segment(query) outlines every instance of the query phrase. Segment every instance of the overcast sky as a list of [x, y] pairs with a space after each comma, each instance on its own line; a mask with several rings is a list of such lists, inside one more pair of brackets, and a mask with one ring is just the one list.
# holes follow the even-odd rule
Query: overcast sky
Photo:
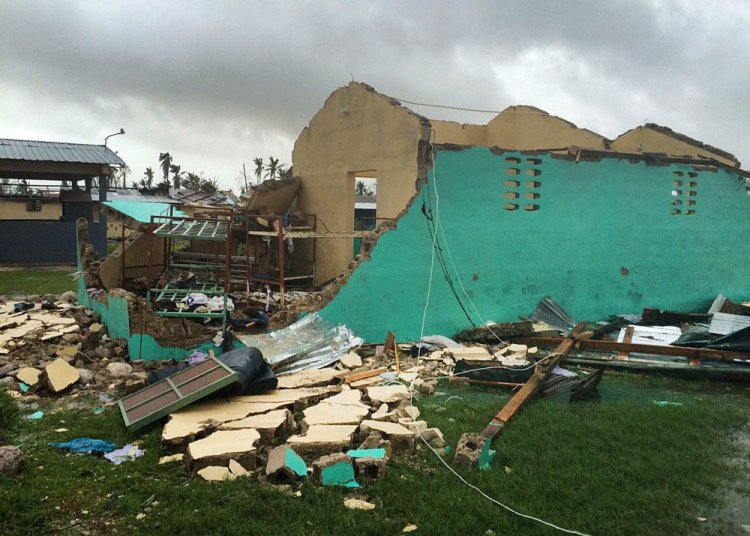
[[[158, 154], [168, 150], [184, 171], [203, 172], [235, 190], [243, 162], [251, 169], [253, 157], [273, 155], [289, 166], [294, 140], [332, 91], [354, 79], [369, 84], [382, 93], [412, 101], [494, 110], [517, 104], [530, 104], [611, 138], [645, 121], [659, 123], [728, 151], [750, 166], [750, 31], [750, 3], [741, 1], [588, 1], [578, 0], [465, 2], [245, 1], [60, 1], [0, 0], [0, 137], [102, 144], [104, 136], [124, 128], [127, 133], [108, 142], [131, 167], [133, 178], [141, 178], [146, 167], [158, 168]], [[409, 106], [425, 116], [485, 124], [493, 115]]]

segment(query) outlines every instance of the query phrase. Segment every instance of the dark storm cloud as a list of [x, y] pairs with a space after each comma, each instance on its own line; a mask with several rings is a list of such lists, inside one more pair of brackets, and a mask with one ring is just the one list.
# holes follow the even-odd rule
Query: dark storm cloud
[[[235, 173], [252, 156], [274, 153], [289, 164], [292, 141], [333, 90], [355, 77], [392, 96], [418, 101], [498, 110], [517, 102], [535, 105], [612, 137], [645, 120], [661, 122], [742, 156], [750, 138], [744, 131], [744, 100], [750, 86], [744, 30], [749, 14], [730, 2], [701, 8], [692, 2], [595, 2], [581, 1], [481, 2], [3, 2], [0, 6], [0, 89], [10, 97], [0, 104], [1, 135], [14, 137], [16, 131], [68, 139], [73, 134], [95, 138], [127, 124], [128, 134], [116, 141], [137, 175], [164, 149], [173, 152], [189, 168], [219, 175], [226, 186], [232, 186]], [[484, 122], [492, 116], [413, 108], [428, 116]]]

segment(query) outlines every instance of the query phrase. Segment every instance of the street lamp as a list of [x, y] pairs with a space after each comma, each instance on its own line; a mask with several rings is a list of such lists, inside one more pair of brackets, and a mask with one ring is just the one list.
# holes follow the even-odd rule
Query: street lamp
[[123, 128], [121, 128], [120, 131], [109, 135], [105, 137], [104, 141], [104, 145], [106, 148], [108, 138], [109, 138], [113, 136], [126, 134]]

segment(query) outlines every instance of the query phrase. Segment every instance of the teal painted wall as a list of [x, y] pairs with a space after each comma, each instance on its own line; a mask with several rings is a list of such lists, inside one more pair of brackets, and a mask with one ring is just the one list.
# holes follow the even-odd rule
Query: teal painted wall
[[[575, 162], [544, 156], [509, 152], [497, 156], [483, 147], [439, 152], [423, 194], [437, 216], [436, 186], [440, 196], [440, 221], [461, 281], [482, 318], [470, 309], [473, 320], [510, 321], [531, 313], [540, 299], [549, 293], [578, 320], [599, 320], [611, 314], [640, 312], [645, 305], [675, 310], [705, 310], [719, 291], [736, 300], [750, 296], [750, 202], [741, 178], [724, 170], [700, 172], [685, 164], [654, 166], [609, 158], [596, 162]], [[431, 241], [420, 195], [397, 225], [397, 229], [380, 236], [369, 261], [362, 263], [336, 297], [320, 313], [329, 320], [344, 323], [369, 342], [382, 342], [388, 329], [395, 332], [400, 341], [418, 339], [430, 272]], [[425, 334], [452, 335], [470, 325], [456, 302], [436, 261]], [[503, 210], [507, 202], [519, 203], [519, 211]], [[458, 291], [467, 308], [471, 307], [452, 273]], [[520, 180], [520, 187], [506, 187], [506, 180]], [[519, 169], [521, 175], [506, 175], [506, 167]], [[517, 200], [505, 199], [506, 191], [520, 194]], [[523, 211], [525, 204], [539, 204], [536, 211]], [[452, 269], [442, 237], [438, 234], [451, 273]], [[523, 199], [526, 193], [538, 193], [538, 200]], [[538, 181], [539, 187], [527, 187], [526, 181]], [[535, 169], [539, 176], [525, 175]]]

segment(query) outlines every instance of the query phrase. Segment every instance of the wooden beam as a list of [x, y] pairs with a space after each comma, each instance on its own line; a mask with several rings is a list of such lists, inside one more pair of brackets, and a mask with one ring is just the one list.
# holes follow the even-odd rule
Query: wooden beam
[[560, 361], [575, 345], [576, 339], [585, 327], [585, 323], [579, 323], [566, 338], [562, 340], [544, 362], [536, 365], [533, 375], [526, 382], [505, 405], [485, 428], [480, 435], [490, 442], [500, 432], [505, 425], [536, 393]]
[[[690, 359], [703, 359], [707, 360], [731, 362], [737, 359], [746, 360], [750, 358], [750, 354], [741, 352], [734, 352], [701, 348], [695, 348], [671, 346], [663, 346], [628, 343], [619, 343], [615, 341], [587, 340], [580, 340], [575, 345], [575, 349], [605, 352], [621, 352], [673, 356], [680, 356]], [[561, 339], [557, 338], [525, 337], [513, 341], [530, 346], [549, 347], [559, 344]]]
[[387, 367], [382, 367], [384, 368], [380, 368], [361, 372], [347, 375], [343, 377], [344, 382], [348, 384], [357, 381], [377, 376], [387, 371]]

